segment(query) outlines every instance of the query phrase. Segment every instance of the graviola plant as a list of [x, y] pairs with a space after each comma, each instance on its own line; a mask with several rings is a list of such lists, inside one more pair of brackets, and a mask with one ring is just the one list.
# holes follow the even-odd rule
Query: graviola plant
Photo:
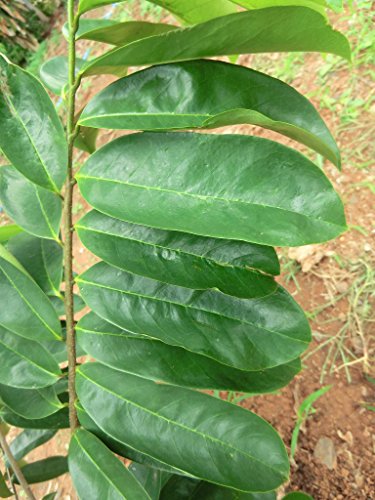
[[[290, 86], [273, 77], [241, 66], [208, 58], [263, 52], [329, 52], [350, 60], [348, 40], [328, 24], [326, 10], [333, 0], [154, 0], [174, 15], [183, 25], [85, 18], [86, 13], [113, 0], [68, 0], [68, 21], [64, 29], [70, 55], [48, 60], [41, 69], [41, 81], [1, 56], [0, 61], [0, 145], [8, 164], [0, 169], [0, 197], [2, 206], [14, 223], [0, 228], [0, 349], [1, 443], [5, 456], [0, 490], [5, 497], [20, 482], [28, 498], [34, 498], [29, 485], [70, 472], [79, 499], [111, 499], [276, 499], [276, 489], [289, 479], [287, 449], [274, 429], [256, 414], [212, 395], [207, 391], [229, 391], [256, 394], [272, 392], [288, 384], [301, 369], [300, 356], [310, 341], [309, 323], [291, 295], [274, 280], [280, 268], [274, 246], [296, 246], [327, 241], [346, 229], [343, 205], [325, 174], [308, 157], [280, 143], [251, 135], [206, 133], [227, 125], [251, 124], [275, 131], [315, 151], [340, 168], [340, 153], [332, 135], [311, 103]], [[67, 427], [72, 430], [68, 455], [27, 463], [23, 457]], [[76, 104], [82, 80], [101, 73], [120, 77], [98, 93], [80, 110]], [[77, 277], [73, 272], [73, 234], [75, 230], [85, 247], [102, 260]], [[80, 39], [111, 45], [111, 49], [88, 61], [77, 58], [76, 45]], [[74, 185], [93, 209], [72, 226]], [[96, 138], [99, 129], [132, 130], [95, 151]], [[45, 87], [62, 97], [66, 111], [63, 126]], [[92, 154], [78, 171], [73, 166], [77, 148]], [[24, 429], [12, 442], [6, 435], [7, 425]], [[127, 469], [117, 456], [132, 460]], [[86, 306], [91, 310], [85, 314], [76, 314]]]

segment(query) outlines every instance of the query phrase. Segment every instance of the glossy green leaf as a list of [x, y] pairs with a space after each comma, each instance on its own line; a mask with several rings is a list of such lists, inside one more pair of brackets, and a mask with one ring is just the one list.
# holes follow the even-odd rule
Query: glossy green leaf
[[348, 42], [344, 36], [330, 27], [325, 18], [313, 10], [303, 7], [276, 7], [237, 13], [213, 19], [189, 28], [183, 28], [167, 33], [146, 38], [112, 50], [88, 63], [82, 71], [83, 76], [96, 74], [118, 72], [125, 66], [139, 66], [166, 63], [224, 55], [234, 55], [246, 53], [277, 52], [322, 52], [333, 53], [350, 60], [350, 50]]
[[6, 330], [0, 326], [0, 377], [1, 383], [14, 387], [22, 389], [33, 389], [47, 387], [57, 381], [61, 374], [58, 364], [55, 360], [44, 347], [38, 343], [24, 338]]
[[152, 500], [159, 500], [161, 490], [163, 486], [168, 480], [171, 475], [170, 473], [152, 468], [142, 464], [133, 461], [130, 465], [128, 469], [132, 473], [147, 492], [151, 499]]
[[227, 0], [148, 0], [151, 2], [164, 8], [172, 13], [178, 19], [187, 24], [195, 24], [204, 22], [214, 18], [234, 13], [238, 10]]
[[158, 66], [134, 73], [111, 84], [93, 98], [86, 107], [80, 117], [80, 123], [92, 127], [116, 129], [156, 130], [203, 128], [211, 128], [243, 123], [248, 123], [273, 130], [305, 144], [328, 158], [336, 165], [340, 165], [340, 152], [326, 125], [310, 102], [290, 86], [265, 74], [239, 66], [216, 61], [201, 60]]
[[9, 489], [6, 483], [5, 478], [1, 472], [0, 470], [0, 498], [7, 498], [13, 495], [13, 494]]
[[19, 263], [4, 247], [0, 245], [0, 297], [6, 297], [7, 307], [0, 307], [0, 325], [9, 330], [23, 337], [34, 340], [46, 340], [56, 338], [61, 338], [61, 326], [55, 311], [47, 297], [35, 282]]
[[98, 129], [81, 126], [80, 125], [78, 134], [74, 142], [74, 145], [76, 148], [91, 154], [96, 150], [96, 142], [99, 131]]
[[60, 296], [59, 290], [62, 278], [63, 266], [63, 253], [62, 246], [54, 241], [43, 239], [24, 233], [16, 236], [9, 241], [7, 248], [11, 253], [26, 270], [45, 293]]
[[238, 241], [207, 238], [176, 232], [159, 230], [124, 222], [107, 216], [93, 210], [82, 218], [75, 226], [82, 243], [93, 253], [108, 263], [125, 270], [162, 281], [190, 288], [199, 289], [216, 288], [227, 294], [245, 298], [264, 296], [274, 292], [278, 286], [272, 277], [257, 270], [272, 274], [278, 274], [279, 268], [277, 256], [273, 248]]
[[127, 135], [114, 140], [92, 155], [76, 176], [83, 196], [94, 208], [106, 214], [125, 221], [163, 229], [175, 230], [206, 236], [240, 240], [273, 246], [295, 246], [325, 241], [335, 237], [346, 229], [344, 212], [342, 203], [329, 181], [321, 170], [298, 152], [272, 141], [252, 136], [181, 133], [143, 133]]
[[[26, 464], [22, 467], [22, 471], [24, 476], [26, 480], [29, 484], [33, 484], [51, 480], [64, 474], [68, 472], [68, 464], [67, 457], [61, 456], [53, 456], [45, 459]], [[18, 481], [16, 477], [14, 477], [14, 482], [18, 484]]]
[[325, 0], [230, 0], [235, 4], [250, 10], [251, 9], [257, 9], [274, 7], [281, 6], [301, 6], [309, 8], [315, 10], [321, 14], [325, 16], [325, 7], [328, 6]]
[[148, 466], [162, 471], [166, 473], [178, 473], [173, 468], [169, 467], [163, 463], [156, 460], [147, 455], [143, 454], [108, 436], [94, 421], [83, 408], [79, 402], [76, 405], [77, 412], [80, 424], [87, 430], [96, 435], [103, 442], [108, 446], [108, 448], [118, 455]]
[[[217, 17], [236, 12], [236, 8], [230, 2], [230, 0], [148, 0], [152, 3], [160, 6], [174, 14], [179, 19], [189, 24], [195, 24]], [[81, 14], [90, 10], [113, 3], [112, 0], [80, 0], [79, 5], [79, 13]]]
[[236, 491], [203, 481], [188, 477], [173, 475], [164, 486], [160, 496], [160, 500], [276, 500], [276, 496], [275, 492], [257, 493], [243, 493]]
[[[65, 316], [65, 313], [64, 292], [61, 292], [61, 296], [57, 297], [58, 296], [51, 296], [49, 297], [52, 304], [58, 316]], [[75, 313], [77, 313], [81, 311], [86, 305], [79, 295], [75, 294], [74, 295], [74, 309]]]
[[198, 355], [178, 347], [171, 346], [159, 341], [125, 331], [101, 319], [93, 313], [89, 313], [80, 320], [77, 326], [77, 341], [86, 353], [102, 363], [114, 368], [149, 379], [168, 383], [189, 388], [227, 390], [251, 393], [262, 393], [271, 392], [288, 384], [301, 369], [301, 365], [298, 359], [287, 364], [266, 370], [253, 372], [247, 372], [226, 366], [204, 356]]
[[290, 5], [307, 7], [311, 9], [315, 10], [323, 15], [326, 15], [325, 10], [327, 7], [337, 12], [342, 9], [342, 0], [229, 0], [233, 2], [233, 3], [248, 9], [252, 9], [265, 8], [277, 6], [286, 6]]
[[289, 471], [288, 459], [283, 443], [273, 428], [258, 416], [244, 409], [205, 394], [180, 388], [159, 384], [131, 375], [118, 372], [97, 363], [89, 363], [78, 368], [77, 377], [77, 394], [84, 408], [100, 427], [112, 437], [132, 447], [182, 471], [212, 482], [243, 491], [263, 491], [275, 488], [287, 479]]
[[17, 461], [21, 460], [24, 457], [30, 452], [36, 448], [44, 444], [50, 440], [56, 434], [56, 430], [47, 430], [29, 429], [25, 429], [22, 433], [18, 434], [15, 438], [10, 444], [10, 448], [13, 455]]
[[[0, 244], [4, 244], [5, 243], [11, 238], [20, 233], [22, 233], [23, 229], [15, 224], [6, 224], [8, 225], [0, 226]], [[1, 201], [1, 196], [0, 199]]]
[[223, 364], [243, 370], [255, 371], [280, 365], [295, 359], [306, 349], [310, 340], [310, 329], [303, 312], [289, 294], [280, 287], [274, 294], [258, 299], [239, 299], [214, 291], [197, 291], [168, 284], [122, 271], [102, 262], [95, 265], [77, 278], [82, 297], [92, 310], [104, 319], [124, 329], [156, 339], [168, 344], [205, 356]]
[[69, 470], [76, 490], [80, 499], [85, 500], [119, 499], [150, 500], [150, 497], [133, 475], [96, 436], [83, 429], [77, 429], [72, 437], [69, 449]]
[[84, 39], [91, 40], [117, 46], [120, 46], [148, 37], [168, 32], [179, 28], [175, 26], [163, 23], [154, 23], [142, 21], [137, 21], [117, 22], [104, 19], [81, 19], [79, 27], [76, 37], [78, 39]]
[[[62, 363], [67, 361], [66, 337], [66, 332], [64, 327], [63, 331], [63, 335], [64, 339], [60, 341], [55, 340], [47, 341], [40, 342], [48, 351], [55, 359], [58, 363]], [[81, 347], [77, 345], [77, 357], [83, 356], [85, 353]], [[59, 300], [61, 302], [58, 298], [54, 297], [50, 297], [52, 302]]]
[[[97, 29], [107, 28], [118, 24], [118, 21], [113, 20], [109, 18], [81, 18], [75, 35], [75, 39], [79, 40], [84, 34]], [[62, 28], [62, 33], [66, 40], [69, 41], [69, 24], [67, 21]]]
[[0, 397], [6, 406], [19, 415], [26, 418], [36, 419], [46, 417], [56, 412], [63, 407], [57, 396], [53, 386], [39, 389], [29, 390], [15, 388], [0, 384]]
[[41, 83], [32, 75], [19, 67], [8, 62], [4, 57], [0, 57], [0, 126], [1, 130], [0, 141], [0, 148], [13, 166], [34, 183], [53, 191], [59, 192], [65, 180], [67, 169], [67, 147], [63, 128], [53, 104]]
[[62, 213], [62, 201], [59, 196], [49, 191], [34, 184], [27, 179], [14, 168], [10, 166], [0, 167], [0, 199], [3, 206], [8, 215], [20, 226], [28, 232], [42, 238], [58, 240], [59, 230]]
[[69, 428], [69, 417], [68, 408], [64, 407], [64, 408], [53, 414], [47, 417], [40, 419], [26, 419], [18, 415], [7, 408], [3, 408], [1, 411], [0, 416], [5, 422], [12, 426], [27, 429], [38, 429], [45, 430], [52, 429], [56, 430], [58, 429]]
[[[62, 95], [65, 87], [68, 83], [68, 56], [56, 56], [44, 62], [40, 68], [40, 78], [44, 85], [52, 92], [57, 95]], [[86, 62], [80, 58], [76, 58], [76, 72], [80, 71]]]

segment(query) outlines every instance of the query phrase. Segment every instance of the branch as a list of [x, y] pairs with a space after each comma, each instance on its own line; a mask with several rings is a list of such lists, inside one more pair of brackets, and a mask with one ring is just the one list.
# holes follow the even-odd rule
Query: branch
[[20, 468], [9, 447], [1, 428], [0, 429], [0, 445], [13, 471], [24, 491], [26, 496], [29, 500], [36, 500], [36, 499], [31, 490], [29, 485], [26, 480]]
[[64, 261], [65, 291], [66, 339], [68, 358], [68, 381], [69, 403], [69, 415], [70, 427], [72, 434], [79, 425], [75, 404], [76, 396], [75, 386], [76, 366], [76, 339], [74, 319], [74, 303], [73, 288], [74, 284], [73, 275], [73, 228], [72, 213], [74, 178], [73, 177], [73, 153], [75, 134], [75, 125], [74, 121], [75, 113], [75, 97], [79, 86], [80, 80], [76, 79], [75, 70], [76, 55], [75, 44], [75, 37], [78, 27], [78, 19], [75, 15], [74, 6], [74, 0], [68, 0], [68, 4], [67, 9], [68, 13], [69, 35], [69, 80], [68, 103], [67, 131], [68, 153], [68, 172], [65, 190], [64, 207], [64, 222], [63, 226], [64, 244]]

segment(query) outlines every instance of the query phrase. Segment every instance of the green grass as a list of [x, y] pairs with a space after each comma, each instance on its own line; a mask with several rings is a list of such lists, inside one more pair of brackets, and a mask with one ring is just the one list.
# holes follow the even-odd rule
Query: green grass
[[313, 405], [318, 399], [331, 389], [331, 386], [325, 386], [315, 391], [305, 398], [299, 407], [297, 411], [297, 420], [294, 428], [292, 434], [290, 449], [290, 456], [293, 460], [297, 449], [298, 439], [302, 426], [309, 417], [309, 416], [314, 414], [316, 411]]

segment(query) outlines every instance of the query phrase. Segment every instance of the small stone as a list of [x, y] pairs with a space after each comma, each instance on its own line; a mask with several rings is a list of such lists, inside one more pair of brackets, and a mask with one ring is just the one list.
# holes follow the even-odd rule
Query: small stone
[[353, 444], [353, 436], [351, 432], [349, 431], [348, 431], [345, 433], [344, 433], [340, 430], [338, 430], [337, 433], [340, 438], [341, 439], [349, 444], [349, 446], [352, 446]]
[[364, 482], [364, 477], [359, 473], [358, 472], [355, 476], [355, 480], [356, 484], [358, 487], [359, 488], [361, 488], [363, 486]]
[[364, 246], [364, 251], [366, 252], [370, 252], [372, 249], [371, 245], [369, 243], [365, 243]]
[[328, 470], [332, 470], [336, 467], [337, 459], [335, 447], [333, 441], [329, 438], [325, 437], [321, 437], [318, 441], [315, 447], [314, 452], [314, 457], [321, 463], [327, 466]]
[[344, 293], [348, 290], [349, 286], [348, 282], [344, 281], [337, 283], [336, 288], [339, 293]]

